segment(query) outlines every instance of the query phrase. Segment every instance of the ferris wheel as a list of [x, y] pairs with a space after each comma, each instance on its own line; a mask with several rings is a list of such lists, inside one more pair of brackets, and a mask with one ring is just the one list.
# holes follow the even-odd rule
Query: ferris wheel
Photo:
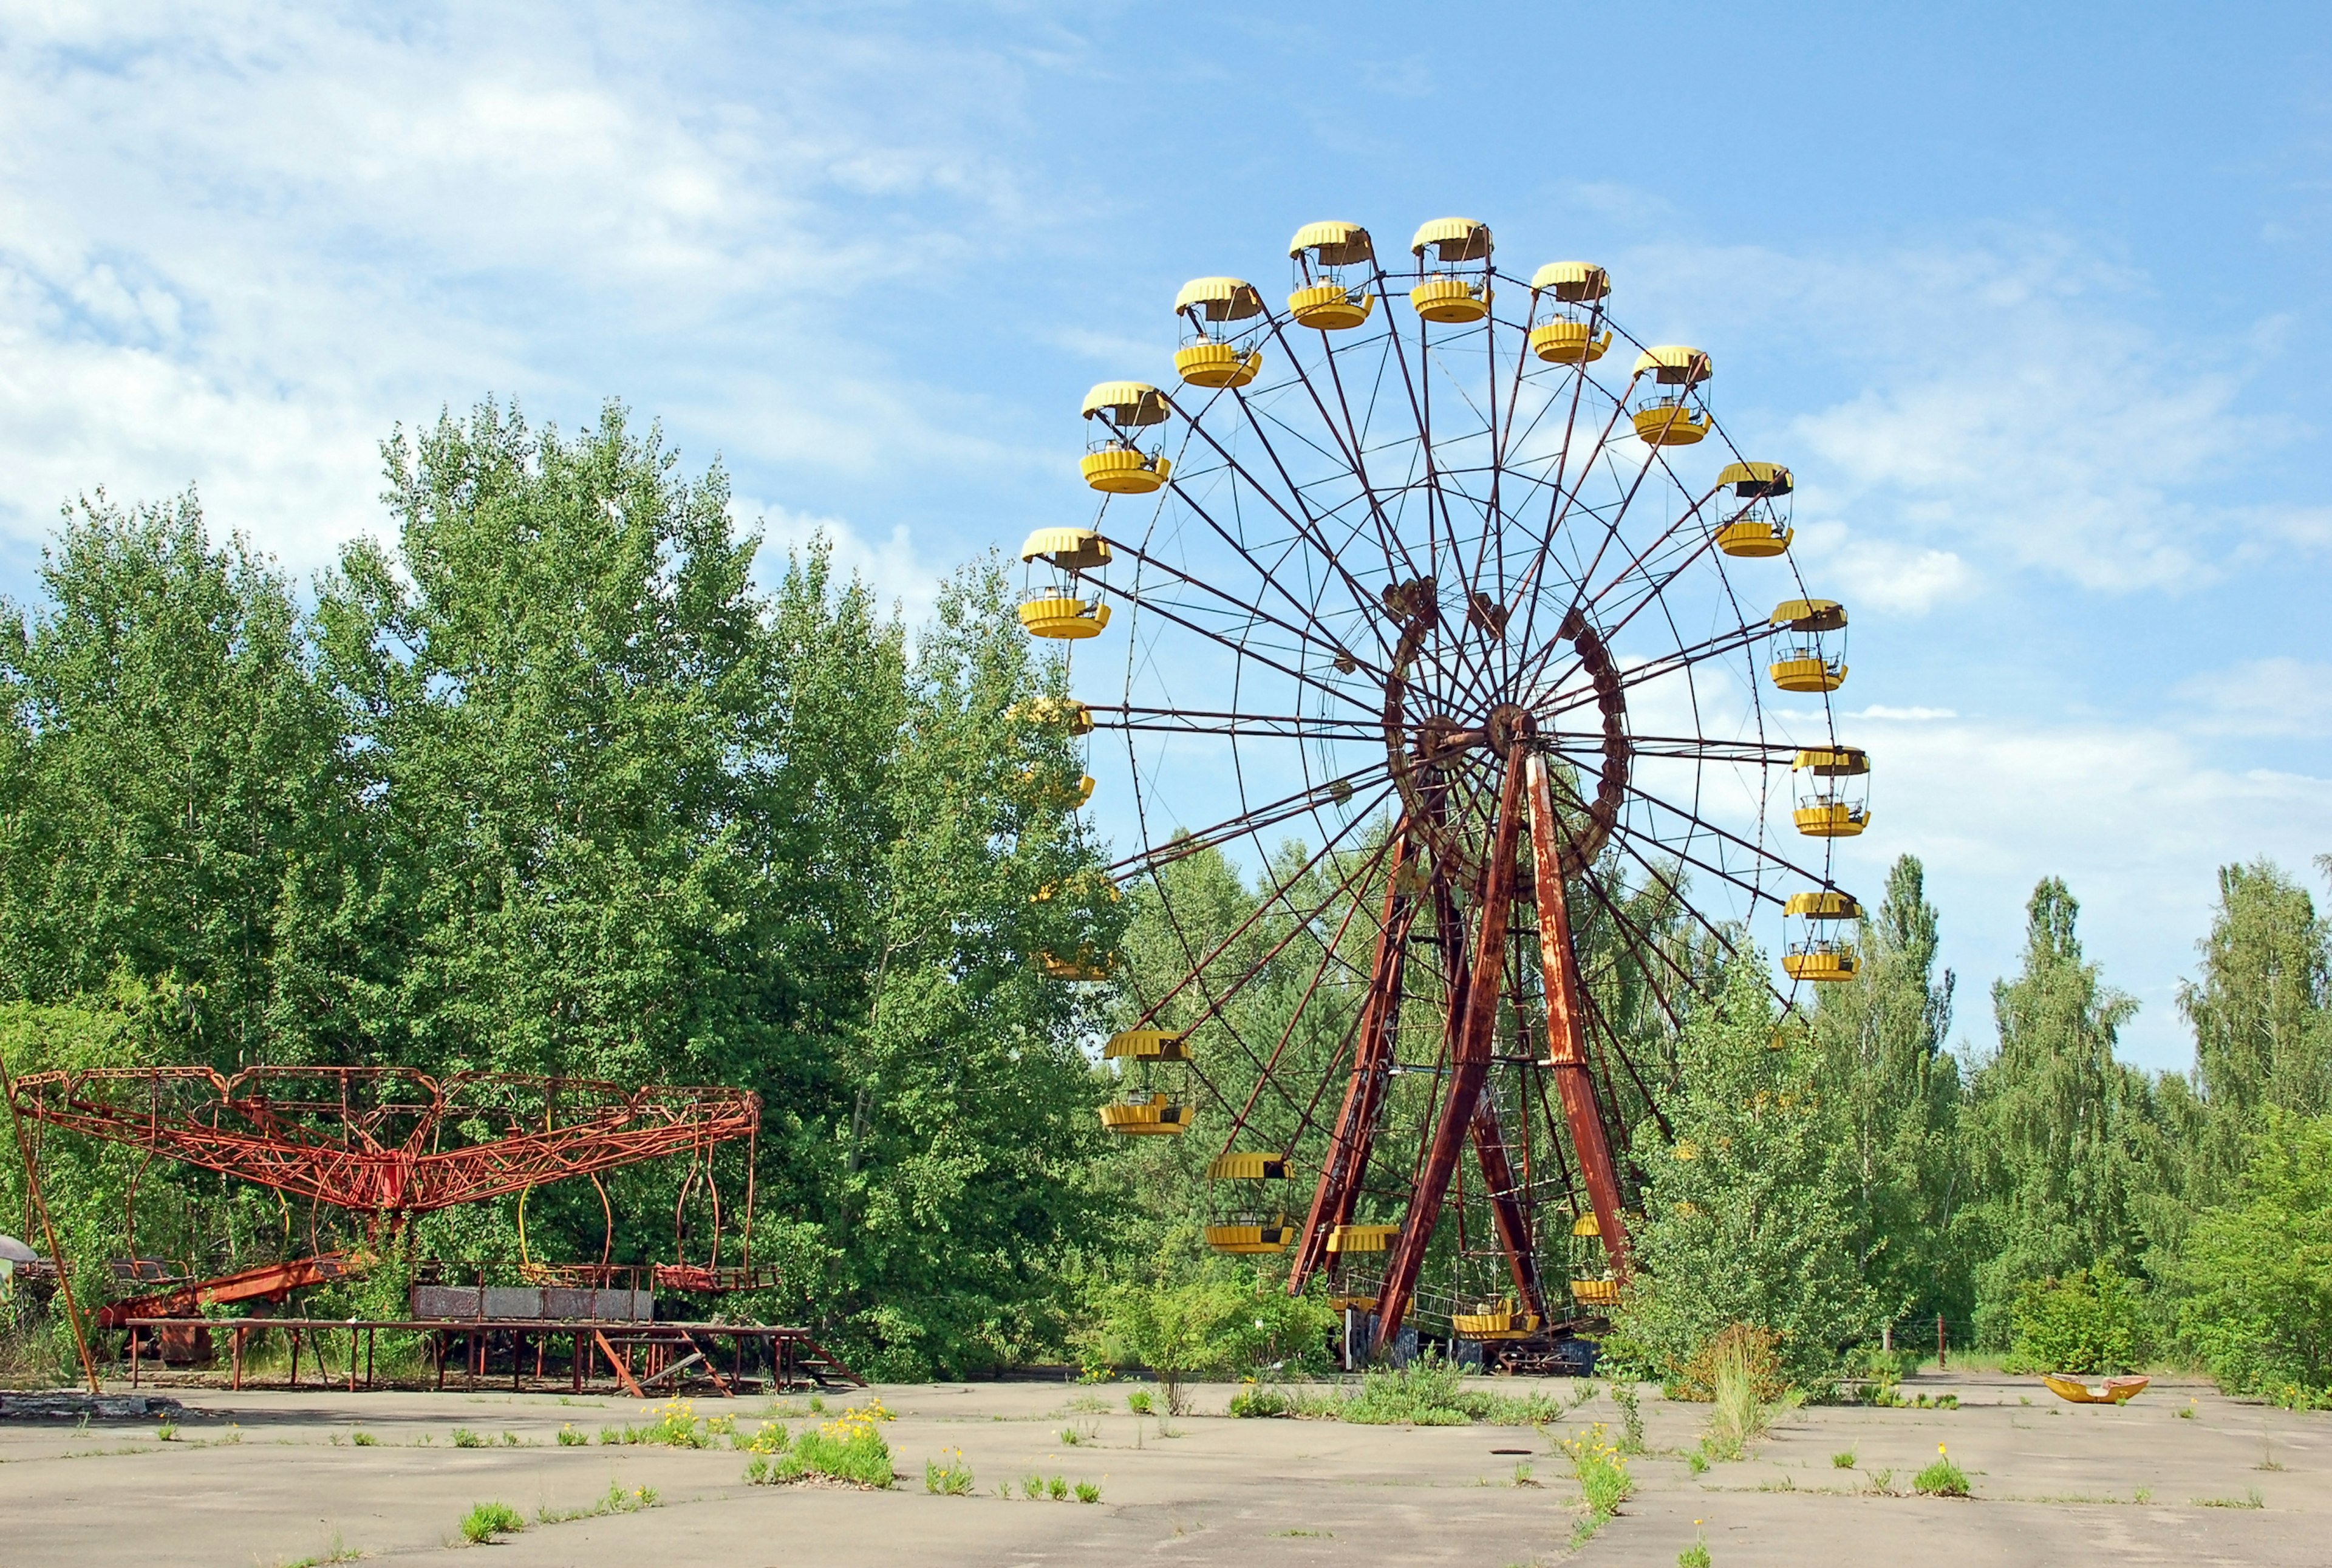
[[[1123, 1091], [1101, 1114], [1113, 1133], [1205, 1142], [1217, 1249], [1286, 1259], [1292, 1291], [1324, 1273], [1338, 1304], [1371, 1317], [1379, 1351], [1414, 1316], [1482, 1343], [1530, 1342], [1607, 1309], [1628, 1277], [1628, 1210], [1643, 1178], [1630, 1131], [1660, 1114], [1677, 1031], [1729, 964], [1778, 953], [1780, 996], [1853, 975], [1855, 900], [1831, 882], [1831, 849], [1868, 825], [1868, 755], [1837, 739], [1832, 699], [1846, 677], [1844, 607], [1809, 590], [1792, 554], [1791, 469], [1735, 449], [1711, 409], [1712, 356], [1697, 347], [1639, 342], [1612, 318], [1607, 272], [1582, 261], [1502, 272], [1486, 224], [1455, 217], [1425, 224], [1392, 258], [1357, 224], [1312, 223], [1295, 234], [1284, 308], [1239, 277], [1199, 277], [1179, 292], [1171, 378], [1104, 382], [1085, 397], [1084, 480], [1102, 499], [1089, 526], [1041, 529], [1026, 541], [1025, 627], [1073, 645], [1079, 700], [1048, 709], [1129, 791], [1141, 846], [1111, 868], [1170, 934], [1175, 977], [1131, 997], [1139, 1018], [1108, 1040]], [[1194, 906], [1185, 867], [1216, 851], [1262, 886], [1233, 930]], [[1104, 978], [1091, 960], [1047, 966], [1072, 981]]]

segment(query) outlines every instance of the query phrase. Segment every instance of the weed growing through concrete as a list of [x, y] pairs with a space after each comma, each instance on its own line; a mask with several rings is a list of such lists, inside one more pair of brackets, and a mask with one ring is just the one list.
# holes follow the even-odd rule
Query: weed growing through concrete
[[588, 1439], [570, 1423], [564, 1423], [557, 1433], [557, 1445], [563, 1447], [584, 1446], [588, 1444]]
[[1075, 1484], [1074, 1491], [1076, 1500], [1082, 1504], [1099, 1504], [1103, 1493], [1100, 1484], [1081, 1480]]
[[1711, 1568], [1711, 1557], [1704, 1534], [1700, 1528], [1703, 1521], [1696, 1519], [1696, 1541], [1677, 1554], [1677, 1568]]
[[1938, 1458], [1921, 1470], [1914, 1479], [1914, 1488], [1919, 1495], [1964, 1498], [1970, 1495], [1967, 1478], [1964, 1473], [1948, 1458], [1945, 1446], [1939, 1443], [1937, 1447]]
[[972, 1469], [965, 1460], [961, 1448], [943, 1449], [938, 1458], [926, 1460], [923, 1469], [923, 1477], [926, 1492], [933, 1495], [968, 1496], [971, 1494], [974, 1479]]
[[1054, 1501], [1065, 1500], [1069, 1494], [1069, 1487], [1066, 1477], [1056, 1475], [1049, 1479], [1047, 1484], [1047, 1496]]
[[1889, 1468], [1884, 1468], [1868, 1475], [1868, 1490], [1877, 1495], [1892, 1495], [1893, 1470]]
[[1027, 1499], [1034, 1500], [1041, 1498], [1044, 1492], [1044, 1478], [1037, 1473], [1032, 1472], [1022, 1477], [1021, 1487], [1023, 1494]]
[[475, 1504], [461, 1522], [460, 1530], [464, 1537], [473, 1544], [484, 1544], [499, 1535], [517, 1533], [524, 1528], [524, 1520], [516, 1510], [500, 1501]]
[[848, 1407], [836, 1417], [801, 1435], [781, 1450], [771, 1453], [755, 1452], [747, 1468], [746, 1479], [754, 1484], [779, 1484], [821, 1477], [874, 1489], [887, 1489], [895, 1479], [892, 1452], [879, 1431], [880, 1423], [894, 1419], [875, 1399], [864, 1407]]
[[1511, 1484], [1515, 1487], [1536, 1487], [1540, 1484], [1533, 1478], [1533, 1466], [1529, 1461], [1516, 1463], [1514, 1468]]
[[377, 1446], [378, 1440], [375, 1435], [359, 1429], [351, 1432], [349, 1439], [354, 1446], [364, 1447]]
[[1853, 1448], [1833, 1453], [1830, 1458], [1834, 1468], [1851, 1469], [1855, 1468], [1857, 1463], [1857, 1454]]
[[1632, 1382], [1614, 1381], [1610, 1384], [1610, 1396], [1621, 1417], [1622, 1434], [1619, 1447], [1623, 1454], [1641, 1454], [1645, 1448], [1645, 1435], [1639, 1391]]
[[484, 1439], [469, 1429], [456, 1427], [450, 1437], [454, 1446], [458, 1448], [478, 1448], [485, 1446]]
[[2152, 1503], [2153, 1488], [2149, 1487], [2142, 1487], [2135, 1489], [2133, 1496], [2133, 1503], [2142, 1506]]
[[1709, 1460], [1704, 1447], [1696, 1447], [1686, 1452], [1685, 1458], [1688, 1471], [1692, 1475], [1698, 1476], [1706, 1472], [1709, 1467]]
[[1135, 1390], [1125, 1395], [1128, 1410], [1138, 1416], [1148, 1416], [1153, 1413], [1153, 1402], [1152, 1395], [1148, 1390]]
[[179, 1434], [179, 1429], [176, 1424], [164, 1423], [157, 1427], [156, 1435], [158, 1439], [164, 1442], [170, 1442], [177, 1440]]
[[2264, 1509], [2263, 1495], [2257, 1487], [2248, 1489], [2246, 1494], [2242, 1498], [2224, 1497], [2193, 1499], [2195, 1506], [2234, 1509]]
[[660, 1494], [653, 1486], [626, 1489], [617, 1479], [611, 1477], [608, 1492], [590, 1505], [580, 1508], [555, 1510], [544, 1506], [538, 1509], [537, 1521], [543, 1524], [557, 1524], [578, 1519], [638, 1512], [660, 1505]]
[[2190, 1397], [2188, 1404], [2175, 1412], [2178, 1419], [2192, 1420], [2196, 1416], [2197, 1401]]
[[1604, 1424], [1598, 1422], [1580, 1437], [1563, 1441], [1560, 1446], [1568, 1458], [1581, 1487], [1586, 1515], [1575, 1525], [1572, 1538], [1574, 1547], [1589, 1540], [1633, 1493], [1627, 1458], [1606, 1439]]

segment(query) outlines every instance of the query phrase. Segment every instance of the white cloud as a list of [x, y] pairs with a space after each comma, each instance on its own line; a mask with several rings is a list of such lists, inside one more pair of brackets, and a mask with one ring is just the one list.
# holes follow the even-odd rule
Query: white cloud
[[2332, 664], [2279, 656], [2254, 660], [2191, 676], [2173, 688], [2172, 696], [2188, 710], [2190, 727], [2204, 734], [2272, 737], [2319, 737], [2332, 731]]
[[2084, 943], [2110, 982], [2137, 994], [2145, 1008], [2125, 1038], [2129, 1056], [2155, 1067], [2186, 1066], [2192, 1046], [2173, 1005], [2176, 980], [2193, 971], [2193, 943], [2207, 932], [2217, 865], [2266, 854], [2298, 870], [2332, 843], [2332, 779], [2226, 766], [2181, 730], [2164, 726], [1936, 720], [1890, 726], [1883, 742], [1873, 741], [1873, 827], [1849, 846], [1840, 873], [1850, 887], [1877, 887], [1894, 856], [1915, 853], [1927, 866], [1930, 894], [1944, 913], [1947, 961], [1968, 981], [1958, 1028], [1970, 1040], [1989, 1041], [1992, 1027], [1984, 987], [1993, 977], [2015, 972], [2030, 889], [2041, 875], [2061, 875], [2081, 900]]
[[886, 613], [894, 603], [911, 628], [928, 619], [942, 579], [957, 562], [935, 559], [930, 551], [918, 548], [905, 525], [894, 526], [886, 539], [872, 542], [846, 519], [793, 512], [784, 507], [739, 498], [734, 508], [741, 520], [760, 521], [766, 539], [756, 568], [764, 584], [772, 584], [782, 572], [788, 551], [799, 552], [821, 533], [832, 547], [832, 564], [840, 577], [856, 577], [867, 584]]
[[2165, 311], [2145, 280], [2059, 239], [2018, 236], [1957, 249], [1842, 256], [1789, 255], [1751, 248], [1651, 247], [1634, 258], [1657, 311], [1689, 310], [1701, 340], [1726, 345], [1718, 366], [1795, 359], [1839, 392], [1809, 413], [1751, 416], [1795, 448], [1803, 512], [1848, 521], [1838, 563], [1878, 590], [1873, 602], [1915, 613], [1975, 585], [1976, 573], [2040, 569], [2100, 592], [2187, 588], [2217, 577], [2229, 543], [2332, 540], [2323, 510], [2261, 506], [2232, 491], [2260, 456], [2306, 434], [2295, 420], [2245, 406], [2246, 387], [2274, 361], [2279, 332]]

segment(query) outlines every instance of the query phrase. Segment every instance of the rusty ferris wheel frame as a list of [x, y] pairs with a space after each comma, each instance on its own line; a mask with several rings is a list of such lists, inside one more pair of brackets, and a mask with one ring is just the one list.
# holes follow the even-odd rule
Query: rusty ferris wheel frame
[[[1622, 1103], [1656, 1118], [1670, 1062], [1612, 998], [1635, 995], [1671, 1041], [1720, 955], [1779, 947], [1788, 985], [1849, 977], [1857, 961], [1833, 923], [1861, 911], [1830, 879], [1832, 843], [1866, 827], [1868, 756], [1837, 741], [1830, 698], [1845, 677], [1842, 606], [1810, 595], [1791, 553], [1790, 469], [1737, 451], [1707, 406], [1712, 357], [1697, 348], [1639, 343], [1609, 316], [1610, 276], [1590, 263], [1552, 263], [1526, 279], [1499, 271], [1486, 225], [1448, 218], [1420, 227], [1407, 258], [1387, 264], [1358, 225], [1313, 224], [1295, 234], [1285, 309], [1238, 277], [1194, 279], [1178, 297], [1177, 386], [1105, 382], [1087, 396], [1085, 478], [1104, 498], [1091, 527], [1039, 530], [1022, 550], [1032, 578], [1019, 617], [1033, 634], [1080, 643], [1118, 630], [1126, 642], [1121, 701], [1073, 703], [1065, 716], [1080, 731], [1119, 737], [1144, 846], [1111, 870], [1154, 897], [1183, 969], [1109, 1045], [1130, 1085], [1103, 1120], [1125, 1134], [1183, 1135], [1221, 1116], [1209, 1243], [1223, 1252], [1285, 1257], [1291, 1292], [1326, 1271], [1339, 1302], [1372, 1315], [1379, 1353], [1427, 1301], [1460, 1338], [1527, 1340], [1608, 1308], [1629, 1276], [1628, 1200], [1643, 1180]], [[1172, 866], [1208, 848], [1245, 853], [1264, 876], [1253, 912], [1228, 936], [1179, 906]], [[1602, 933], [1583, 974], [1579, 932]]]

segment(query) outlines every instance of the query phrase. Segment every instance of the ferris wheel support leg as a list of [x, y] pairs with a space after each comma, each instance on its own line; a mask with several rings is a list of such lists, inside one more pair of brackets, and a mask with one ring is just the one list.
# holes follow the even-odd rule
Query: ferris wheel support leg
[[1514, 864], [1520, 837], [1524, 746], [1519, 741], [1507, 759], [1492, 849], [1485, 873], [1474, 955], [1466, 990], [1449, 999], [1456, 1027], [1448, 1095], [1442, 1102], [1429, 1152], [1391, 1254], [1380, 1296], [1372, 1354], [1381, 1355], [1398, 1334], [1485, 1086], [1489, 1070], [1514, 885]]
[[1309, 1279], [1325, 1262], [1327, 1239], [1336, 1227], [1349, 1222], [1372, 1143], [1402, 997], [1401, 975], [1416, 901], [1399, 890], [1409, 846], [1405, 837], [1398, 837], [1387, 859], [1385, 898], [1368, 996], [1355, 1034], [1352, 1076], [1335, 1123], [1315, 1192], [1290, 1272], [1288, 1293], [1300, 1296]]
[[1630, 1249], [1613, 1161], [1586, 1055], [1582, 996], [1554, 829], [1555, 820], [1544, 759], [1533, 755], [1526, 765], [1541, 955], [1548, 1016], [1549, 1066], [1554, 1076], [1577, 1159], [1611, 1267], [1614, 1280], [1624, 1286], [1630, 1274]]

